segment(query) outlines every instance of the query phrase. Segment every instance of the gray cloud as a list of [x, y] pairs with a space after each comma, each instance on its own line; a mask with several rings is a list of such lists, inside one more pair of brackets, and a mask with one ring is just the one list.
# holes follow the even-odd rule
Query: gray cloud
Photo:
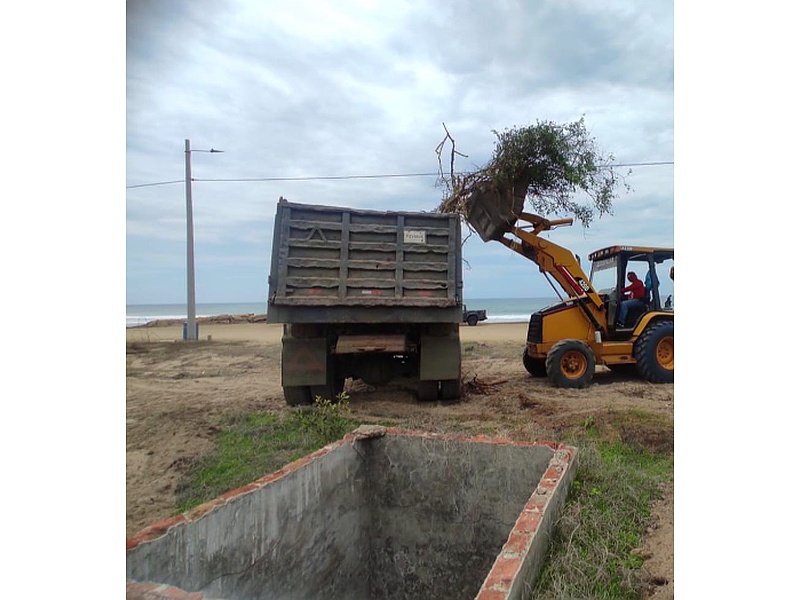
[[[438, 166], [434, 149], [444, 136], [444, 122], [468, 158], [458, 158], [457, 169], [481, 167], [492, 153], [495, 129], [531, 124], [538, 120], [570, 121], [582, 116], [601, 147], [625, 162], [673, 159], [673, 31], [671, 3], [593, 2], [456, 2], [352, 3], [207, 2], [136, 0], [127, 2], [127, 184], [181, 180], [184, 175], [184, 138], [196, 149], [221, 148], [225, 154], [192, 154], [198, 260], [242, 270], [240, 279], [257, 283], [227, 290], [229, 301], [258, 299], [265, 292], [266, 266], [246, 265], [247, 252], [268, 252], [275, 205], [281, 195], [296, 201], [381, 209], [432, 210], [442, 196], [434, 178], [283, 182], [214, 182], [202, 180], [435, 172]], [[181, 239], [185, 234], [183, 184], [176, 184], [127, 190], [128, 301], [168, 301], [182, 298]], [[602, 246], [608, 236], [617, 240], [646, 234], [672, 238], [672, 166], [636, 169], [633, 194], [620, 196], [614, 217], [593, 225], [590, 239]], [[469, 244], [476, 257], [468, 279], [489, 277], [498, 261], [508, 261], [507, 250]], [[150, 263], [154, 277], [163, 278], [162, 297], [151, 297], [154, 287], [146, 272]], [[168, 270], [148, 250], [159, 243], [170, 257]]]

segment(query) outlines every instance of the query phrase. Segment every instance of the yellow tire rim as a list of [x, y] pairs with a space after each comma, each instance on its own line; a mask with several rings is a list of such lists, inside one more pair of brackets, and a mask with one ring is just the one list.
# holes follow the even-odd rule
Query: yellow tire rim
[[586, 358], [580, 351], [573, 350], [565, 352], [561, 359], [560, 363], [561, 371], [565, 377], [572, 380], [581, 378], [586, 373], [588, 366]]
[[659, 341], [657, 345], [655, 354], [658, 364], [663, 368], [669, 370], [674, 370], [674, 340], [673, 336], [668, 336]]

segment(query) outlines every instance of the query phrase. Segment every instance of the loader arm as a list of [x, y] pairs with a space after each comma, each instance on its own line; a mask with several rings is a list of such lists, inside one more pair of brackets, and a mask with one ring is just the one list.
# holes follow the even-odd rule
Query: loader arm
[[549, 220], [539, 216], [522, 212], [518, 218], [533, 225], [533, 230], [529, 231], [515, 225], [510, 228], [507, 233], [496, 240], [538, 265], [541, 272], [553, 277], [569, 297], [577, 299], [595, 328], [608, 331], [603, 301], [591, 285], [574, 254], [570, 251], [540, 236], [541, 231], [547, 231], [560, 226], [572, 224], [572, 219]]

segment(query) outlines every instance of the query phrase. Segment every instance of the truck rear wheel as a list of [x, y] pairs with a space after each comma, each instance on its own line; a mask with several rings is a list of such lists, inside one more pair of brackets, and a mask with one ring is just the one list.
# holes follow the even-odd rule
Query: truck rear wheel
[[547, 377], [547, 372], [544, 359], [539, 359], [533, 358], [528, 355], [527, 349], [523, 349], [522, 361], [525, 368], [530, 375], [536, 377]]
[[642, 378], [652, 383], [668, 383], [674, 381], [674, 321], [659, 321], [648, 326], [634, 344], [634, 356], [637, 362], [638, 371]]
[[437, 400], [438, 392], [438, 381], [434, 380], [420, 380], [418, 387], [418, 397], [420, 401], [429, 402]]
[[548, 353], [545, 363], [548, 378], [556, 387], [569, 388], [583, 388], [591, 382], [595, 369], [595, 360], [594, 355], [588, 346], [579, 340], [569, 339], [556, 343]]
[[343, 391], [344, 385], [344, 378], [336, 378], [332, 381], [329, 381], [326, 385], [314, 386], [310, 386], [310, 394], [312, 398], [312, 402], [315, 401], [317, 396], [327, 399], [333, 402], [338, 402], [337, 396]]
[[441, 387], [441, 400], [455, 400], [460, 398], [461, 394], [461, 382], [457, 379], [452, 380], [442, 380], [440, 385]]
[[313, 401], [310, 390], [308, 386], [284, 386], [283, 388], [284, 396], [286, 403], [291, 406], [307, 405], [312, 403]]

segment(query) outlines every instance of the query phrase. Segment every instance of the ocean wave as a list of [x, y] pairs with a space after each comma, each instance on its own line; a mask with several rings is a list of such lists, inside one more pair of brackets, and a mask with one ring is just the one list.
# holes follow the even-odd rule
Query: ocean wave
[[187, 319], [186, 315], [181, 315], [178, 314], [174, 315], [135, 316], [126, 315], [126, 327], [132, 327], [144, 325], [151, 321], [160, 320]]
[[530, 314], [511, 314], [509, 315], [488, 315], [485, 322], [490, 323], [499, 323], [522, 322], [528, 322], [530, 318]]

